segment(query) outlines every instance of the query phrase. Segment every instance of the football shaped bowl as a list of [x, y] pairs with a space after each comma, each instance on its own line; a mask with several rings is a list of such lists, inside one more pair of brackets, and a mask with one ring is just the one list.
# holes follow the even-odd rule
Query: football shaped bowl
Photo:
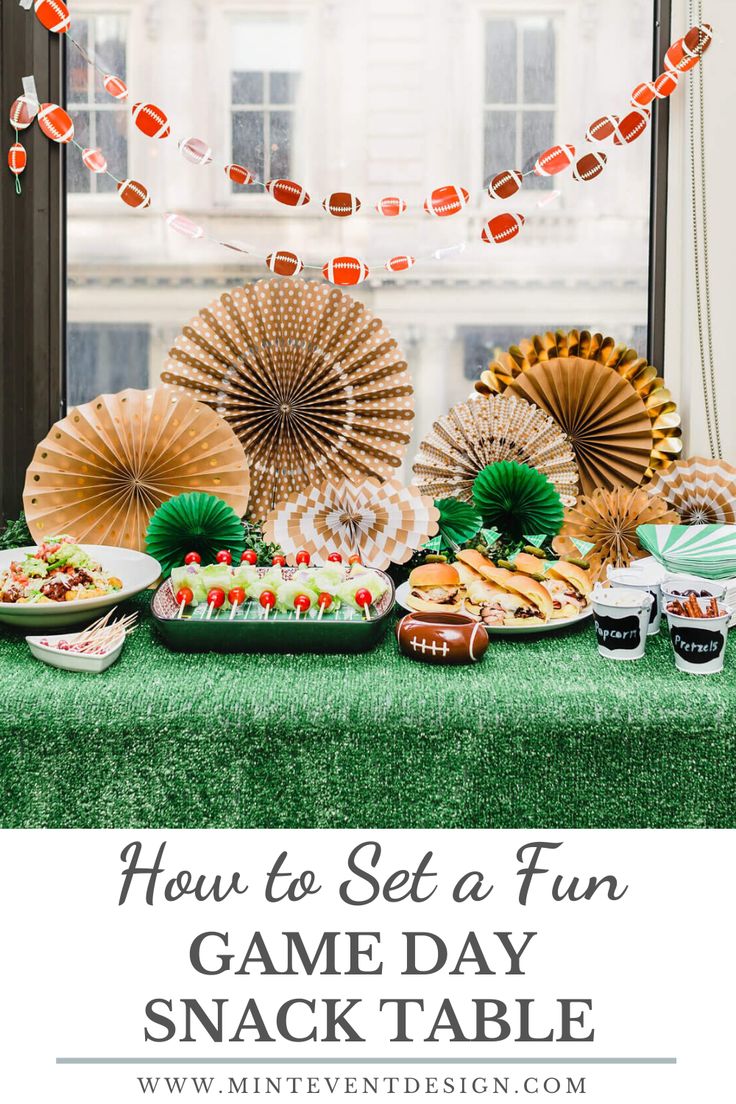
[[399, 649], [403, 655], [426, 663], [458, 665], [478, 662], [486, 652], [489, 642], [488, 634], [482, 624], [466, 614], [409, 613], [398, 622], [396, 632]]

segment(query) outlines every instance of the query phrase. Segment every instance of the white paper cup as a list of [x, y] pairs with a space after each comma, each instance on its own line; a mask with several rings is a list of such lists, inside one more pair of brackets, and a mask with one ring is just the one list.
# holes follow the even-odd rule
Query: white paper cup
[[[694, 674], [705, 674], [716, 673], [723, 670], [725, 650], [728, 634], [728, 625], [731, 615], [729, 610], [719, 603], [719, 617], [699, 618], [686, 617], [667, 611], [667, 616], [676, 667], [680, 670]], [[698, 598], [698, 603], [704, 610], [711, 599]]]
[[594, 618], [599, 654], [607, 659], [622, 660], [635, 660], [644, 657], [650, 613], [653, 598], [648, 590], [625, 587], [604, 588], [597, 584], [592, 595]]
[[635, 564], [626, 568], [614, 568], [609, 565], [607, 571], [609, 581], [616, 587], [625, 587], [648, 591], [652, 596], [653, 601], [649, 612], [648, 635], [657, 635], [660, 630], [662, 611], [662, 589], [666, 575], [664, 569], [649, 565], [640, 569]]

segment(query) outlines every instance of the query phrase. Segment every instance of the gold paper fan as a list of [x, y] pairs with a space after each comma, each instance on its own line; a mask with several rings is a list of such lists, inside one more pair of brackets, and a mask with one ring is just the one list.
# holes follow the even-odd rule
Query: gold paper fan
[[596, 488], [591, 495], [580, 497], [575, 507], [566, 511], [561, 534], [553, 540], [553, 547], [559, 555], [579, 554], [569, 538], [574, 537], [594, 545], [587, 557], [596, 577], [601, 576], [607, 564], [617, 567], [628, 566], [632, 560], [648, 554], [639, 547], [636, 532], [637, 526], [648, 523], [671, 524], [679, 519], [662, 498], [650, 495], [647, 489], [618, 485], [611, 489]]
[[344, 559], [357, 551], [366, 565], [384, 569], [390, 562], [404, 563], [438, 530], [439, 512], [430, 498], [421, 495], [416, 486], [405, 486], [395, 480], [383, 482], [368, 480], [356, 486], [346, 481], [329, 481], [318, 487], [295, 493], [271, 511], [263, 528], [266, 541], [279, 544], [290, 556], [302, 548], [324, 563], [331, 552], [340, 552]]
[[143, 551], [147, 526], [155, 509], [171, 497], [187, 491], [205, 491], [222, 498], [242, 517], [247, 505], [249, 484], [248, 467], [242, 446], [230, 428], [212, 410], [188, 396], [164, 391], [128, 389], [117, 394], [103, 395], [70, 411], [37, 447], [26, 475], [23, 500], [29, 528], [36, 542], [59, 533], [70, 533], [79, 542], [116, 545]]
[[647, 488], [650, 493], [660, 495], [676, 511], [681, 522], [688, 524], [736, 524], [736, 468], [722, 460], [694, 457], [676, 462], [664, 472], [657, 473]]
[[[613, 338], [584, 330], [572, 330], [533, 336], [511, 347], [492, 362], [475, 385], [477, 391], [484, 395], [503, 393], [512, 382], [539, 363], [570, 358], [592, 361], [605, 366], [627, 381], [641, 399], [650, 423], [652, 438], [651, 451], [642, 478], [649, 478], [655, 470], [666, 468], [681, 451], [682, 446], [679, 414], [673, 398], [656, 369], [635, 351], [624, 344], [617, 344]], [[581, 470], [585, 490], [585, 476]]]
[[571, 357], [537, 363], [512, 381], [509, 390], [542, 408], [555, 419], [569, 437], [575, 454], [583, 493], [590, 493], [598, 486], [609, 488], [617, 484], [632, 486], [640, 484], [646, 475], [653, 443], [651, 425], [643, 401], [629, 383], [612, 370], [596, 362]]
[[454, 405], [447, 414], [439, 419], [421, 443], [413, 471], [422, 490], [433, 498], [452, 497], [469, 503], [473, 502], [473, 482], [481, 470], [493, 463], [509, 460], [535, 468], [547, 476], [566, 505], [575, 504], [578, 474], [571, 444], [554, 420], [535, 406], [510, 394], [491, 396], [485, 402], [476, 399]]
[[338, 477], [358, 482], [374, 476], [388, 477], [399, 467], [410, 438], [410, 423], [413, 417], [413, 391], [406, 364], [395, 341], [363, 305], [337, 289], [319, 283], [286, 279], [262, 281], [228, 292], [202, 310], [177, 339], [161, 377], [167, 384], [187, 391], [216, 409], [240, 437], [249, 460], [252, 484], [251, 512], [262, 518], [275, 503], [292, 492]]

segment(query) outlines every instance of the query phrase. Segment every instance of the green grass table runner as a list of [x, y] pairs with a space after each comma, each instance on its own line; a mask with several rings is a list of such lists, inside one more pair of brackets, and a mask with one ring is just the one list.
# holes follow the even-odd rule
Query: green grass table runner
[[736, 824], [736, 630], [730, 636], [724, 674], [699, 677], [676, 672], [666, 629], [650, 641], [642, 661], [617, 663], [598, 658], [593, 629], [534, 638], [493, 639], [481, 665], [456, 668], [426, 666], [398, 655], [392, 629], [376, 651], [356, 656], [190, 655], [170, 652], [157, 638], [144, 596], [127, 606], [140, 609], [142, 622], [115, 665], [102, 675], [74, 675], [33, 660], [20, 633], [0, 628], [0, 826], [13, 827], [724, 827]]

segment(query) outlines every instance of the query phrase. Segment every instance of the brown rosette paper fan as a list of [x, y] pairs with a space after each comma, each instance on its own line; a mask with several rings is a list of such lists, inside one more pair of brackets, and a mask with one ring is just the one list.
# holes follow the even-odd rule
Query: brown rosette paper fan
[[334, 478], [360, 482], [365, 478], [390, 476], [399, 467], [408, 444], [413, 413], [413, 391], [405, 360], [379, 319], [373, 317], [362, 304], [335, 288], [298, 279], [265, 280], [227, 292], [199, 312], [174, 343], [161, 379], [212, 406], [231, 426], [244, 445], [251, 472], [251, 513], [262, 519], [275, 503], [294, 492]]
[[294, 493], [270, 511], [264, 527], [265, 541], [280, 545], [292, 561], [296, 551], [304, 549], [316, 560], [326, 562], [330, 552], [340, 552], [344, 560], [357, 551], [365, 565], [383, 569], [391, 563], [404, 563], [438, 531], [439, 512], [430, 498], [423, 496], [416, 486], [405, 486], [395, 480], [384, 481], [368, 480], [357, 486], [346, 481], [328, 481], [320, 486]]
[[615, 342], [613, 338], [583, 330], [542, 334], [523, 341], [495, 359], [474, 386], [478, 392], [486, 396], [511, 390], [551, 413], [568, 434], [575, 450], [583, 492], [590, 494], [596, 486], [636, 485], [651, 477], [655, 470], [666, 468], [681, 451], [680, 420], [673, 398], [656, 369], [633, 349]]
[[249, 475], [244, 450], [234, 433], [216, 413], [190, 397], [160, 390], [127, 390], [117, 394], [103, 395], [70, 411], [37, 447], [26, 475], [23, 499], [29, 530], [38, 543], [49, 536], [68, 532], [79, 542], [115, 545], [143, 551], [146, 531], [153, 512], [172, 496], [191, 491], [208, 492], [224, 500], [242, 517], [248, 503]]
[[664, 472], [657, 473], [647, 488], [650, 493], [659, 495], [677, 512], [680, 522], [687, 524], [736, 524], [736, 468], [722, 460], [694, 457], [676, 462]]
[[633, 560], [648, 554], [638, 546], [636, 527], [646, 523], [669, 524], [678, 522], [677, 514], [670, 510], [664, 500], [650, 495], [647, 490], [618, 485], [612, 489], [597, 488], [592, 494], [580, 497], [575, 507], [567, 510], [560, 535], [553, 540], [553, 549], [562, 556], [572, 553], [579, 555], [569, 538], [574, 537], [594, 545], [587, 558], [596, 577], [602, 575], [607, 564], [617, 567], [628, 566]]
[[507, 393], [502, 396], [494, 395], [483, 401], [476, 399], [457, 404], [444, 416], [437, 420], [421, 444], [413, 471], [422, 490], [434, 498], [453, 497], [469, 503], [473, 502], [473, 483], [483, 468], [500, 461], [513, 461], [539, 470], [551, 481], [565, 505], [573, 505], [576, 497], [578, 474], [571, 444], [555, 421], [532, 404]]

